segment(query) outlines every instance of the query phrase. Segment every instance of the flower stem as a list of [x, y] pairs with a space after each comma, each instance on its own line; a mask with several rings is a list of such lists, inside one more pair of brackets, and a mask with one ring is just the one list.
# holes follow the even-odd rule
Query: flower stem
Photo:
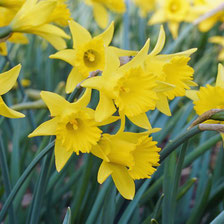
[[160, 163], [167, 157], [168, 157], [170, 153], [171, 153], [178, 147], [186, 141], [195, 135], [201, 132], [202, 132], [199, 128], [199, 126], [196, 126], [186, 132], [179, 136], [168, 144], [162, 151], [160, 155], [161, 155], [160, 158]]
[[0, 213], [0, 222], [2, 222], [5, 216], [8, 209], [17, 193], [23, 184], [26, 179], [35, 167], [43, 157], [51, 151], [54, 145], [54, 141], [53, 141], [44, 148], [34, 159], [25, 170], [21, 176], [16, 183], [5, 202]]
[[[3, 142], [3, 140], [1, 134], [0, 135], [0, 165], [3, 178], [3, 182], [5, 187], [5, 191], [7, 198], [10, 194], [11, 190], [11, 185], [9, 176], [9, 172], [8, 168], [7, 163], [5, 152], [6, 152], [5, 149]], [[15, 215], [13, 206], [12, 204], [9, 208], [9, 223], [16, 223]]]

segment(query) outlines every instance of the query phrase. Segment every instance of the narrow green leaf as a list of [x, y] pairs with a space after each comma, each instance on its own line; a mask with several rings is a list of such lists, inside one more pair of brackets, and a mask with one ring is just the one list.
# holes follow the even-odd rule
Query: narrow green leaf
[[224, 211], [220, 213], [210, 224], [223, 224], [224, 222]]
[[70, 207], [68, 207], [65, 218], [64, 217], [63, 224], [71, 224], [71, 211]]

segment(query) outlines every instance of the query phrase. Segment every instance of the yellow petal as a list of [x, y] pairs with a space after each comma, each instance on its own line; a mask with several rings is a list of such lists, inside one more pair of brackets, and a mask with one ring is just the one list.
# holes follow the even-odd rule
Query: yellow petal
[[47, 40], [55, 49], [60, 50], [67, 48], [65, 40], [63, 38], [69, 39], [70, 38], [63, 30], [56, 26], [51, 24], [44, 24], [44, 25], [37, 27], [35, 27], [26, 31], [28, 33], [30, 33], [38, 35]]
[[134, 51], [121, 49], [113, 46], [110, 46], [109, 49], [112, 49], [117, 56], [120, 57], [129, 56], [133, 56], [137, 55], [138, 51]]
[[96, 21], [100, 28], [105, 29], [108, 24], [109, 20], [109, 16], [107, 11], [105, 7], [101, 4], [97, 3], [93, 3], [93, 14]]
[[110, 164], [110, 166], [113, 172], [112, 173], [112, 177], [115, 184], [118, 190], [123, 197], [129, 200], [131, 200], [134, 198], [135, 192], [135, 185], [134, 181], [130, 176], [128, 172], [126, 167], [119, 165]]
[[170, 31], [174, 39], [176, 39], [178, 36], [179, 23], [175, 22], [169, 22], [168, 25]]
[[70, 22], [69, 20], [69, 25], [71, 33], [72, 33], [73, 43], [73, 47], [75, 50], [76, 46], [82, 45], [90, 41], [92, 38], [89, 32], [83, 27], [79, 24], [73, 20], [71, 20]]
[[171, 90], [176, 87], [175, 86], [175, 85], [161, 81], [158, 80], [156, 81], [158, 85], [153, 89], [157, 92], [163, 92]]
[[63, 60], [73, 66], [74, 66], [75, 58], [75, 56], [76, 54], [74, 49], [64, 49], [66, 50], [62, 50], [54, 54], [49, 56], [49, 58], [54, 59], [58, 59]]
[[101, 122], [107, 119], [111, 116], [116, 112], [116, 108], [114, 104], [112, 99], [108, 98], [107, 96], [102, 93], [100, 93], [100, 97], [98, 105], [96, 109], [95, 115], [95, 119], [97, 122]]
[[74, 105], [75, 105], [75, 107], [80, 109], [81, 108], [86, 108], [89, 103], [91, 99], [91, 95], [92, 91], [90, 88], [87, 88], [84, 93], [79, 100], [71, 104]]
[[157, 10], [155, 13], [154, 12], [151, 18], [148, 22], [148, 25], [153, 25], [158, 23], [162, 23], [165, 22], [166, 18], [165, 19], [164, 10], [162, 9]]
[[95, 77], [89, 78], [83, 81], [81, 84], [82, 87], [89, 88], [98, 89], [96, 90], [103, 89], [101, 88], [105, 85], [104, 80], [102, 77], [103, 76], [97, 76], [99, 77]]
[[43, 123], [35, 129], [32, 133], [28, 135], [29, 138], [37, 136], [45, 136], [54, 135], [56, 134], [57, 122], [57, 118], [53, 118], [53, 119], [47, 121]]
[[119, 71], [124, 71], [130, 69], [132, 67], [136, 67], [144, 63], [145, 60], [147, 56], [149, 48], [150, 42], [150, 40], [148, 39], [143, 47], [139, 52], [131, 61], [124, 65], [119, 68]]
[[83, 75], [79, 73], [78, 69], [75, 67], [74, 66], [70, 73], [67, 79], [66, 84], [66, 93], [70, 93], [73, 92], [73, 91], [79, 83], [81, 83], [84, 79]]
[[21, 65], [19, 64], [8, 71], [0, 74], [0, 87], [1, 85], [0, 91], [0, 95], [2, 95], [9, 91], [14, 85], [19, 75], [21, 69]]
[[104, 121], [103, 122], [99, 122], [98, 126], [102, 126], [113, 123], [114, 122], [115, 122], [120, 119], [120, 116], [112, 116], [110, 117]]
[[55, 146], [55, 165], [58, 172], [62, 171], [61, 170], [64, 166], [68, 160], [71, 156], [73, 152], [72, 150], [68, 150], [68, 151], [63, 147], [60, 141], [56, 139]]
[[7, 46], [6, 42], [2, 42], [4, 43], [0, 43], [0, 55], [7, 56], [8, 52], [7, 50]]
[[13, 43], [28, 44], [29, 42], [29, 40], [24, 34], [20, 33], [13, 33], [12, 36], [7, 40]]
[[186, 90], [186, 92], [185, 96], [194, 101], [200, 100], [199, 99], [197, 94], [199, 92], [196, 90]]
[[216, 82], [216, 86], [218, 86], [222, 88], [224, 88], [224, 68], [222, 64], [220, 63], [218, 66], [218, 72]]
[[101, 184], [111, 175], [112, 171], [110, 168], [109, 164], [107, 162], [103, 161], [100, 166], [100, 167], [98, 171], [97, 181]]
[[159, 99], [156, 103], [156, 108], [161, 112], [168, 116], [171, 116], [171, 112], [170, 110], [167, 96], [166, 96], [163, 94], [157, 94], [159, 98]]
[[129, 120], [136, 125], [145, 129], [152, 129], [151, 125], [146, 114], [144, 113], [141, 114], [133, 117], [128, 117]]
[[165, 32], [163, 26], [161, 26], [160, 29], [160, 31], [158, 39], [155, 47], [151, 53], [149, 54], [151, 55], [155, 55], [159, 54], [162, 50], [165, 44], [166, 37], [165, 36]]
[[95, 38], [99, 38], [104, 40], [105, 47], [106, 46], [108, 46], [111, 42], [113, 37], [114, 31], [114, 22], [112, 22], [108, 28], [101, 34], [95, 37]]
[[56, 116], [61, 114], [65, 109], [65, 108], [69, 106], [69, 104], [64, 98], [59, 95], [58, 94], [46, 91], [41, 91], [40, 96], [41, 94], [41, 97], [49, 109], [51, 114], [51, 116]]
[[158, 55], [157, 58], [163, 60], [171, 60], [173, 57], [178, 56], [184, 56], [188, 57], [193, 54], [193, 53], [197, 51], [197, 48], [194, 48], [184, 51], [172, 54], [164, 55]]
[[0, 97], [0, 115], [5, 117], [12, 118], [21, 118], [25, 117], [25, 115], [14, 110], [13, 110], [6, 105], [3, 100], [1, 96]]
[[222, 45], [223, 47], [224, 45], [224, 38], [221, 36], [214, 36], [210, 38], [209, 37], [209, 42]]
[[107, 75], [111, 76], [111, 73], [115, 71], [116, 69], [120, 67], [120, 61], [118, 57], [114, 51], [110, 46], [106, 51], [106, 63], [103, 75]]
[[102, 149], [98, 143], [97, 145], [96, 145], [92, 147], [90, 152], [97, 157], [100, 158], [105, 161], [108, 162], [110, 161], [106, 154], [105, 153]]

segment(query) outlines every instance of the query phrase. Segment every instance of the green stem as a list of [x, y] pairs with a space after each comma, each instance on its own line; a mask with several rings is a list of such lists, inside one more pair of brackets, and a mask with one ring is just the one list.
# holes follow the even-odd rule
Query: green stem
[[10, 35], [12, 32], [12, 31], [11, 27], [7, 26], [3, 27], [1, 27], [0, 30], [0, 39], [3, 39]]
[[[6, 197], [7, 195], [7, 198], [11, 191], [11, 185], [9, 176], [9, 172], [8, 168], [7, 163], [5, 152], [6, 152], [4, 146], [1, 134], [0, 136], [0, 163], [3, 179], [3, 184], [4, 182]], [[15, 215], [13, 205], [11, 205], [9, 209], [9, 223], [16, 223]]]
[[171, 153], [179, 146], [192, 137], [197, 134], [201, 132], [201, 131], [198, 126], [196, 126], [186, 132], [179, 136], [168, 144], [162, 151], [160, 155], [161, 155], [160, 158], [160, 163]]
[[26, 179], [38, 163], [43, 157], [51, 151], [54, 145], [54, 141], [53, 141], [45, 147], [29, 165], [25, 170], [22, 175], [18, 180], [14, 187], [13, 188], [5, 203], [4, 204], [0, 213], [0, 222], [2, 222], [5, 216], [8, 209], [17, 193], [23, 184]]

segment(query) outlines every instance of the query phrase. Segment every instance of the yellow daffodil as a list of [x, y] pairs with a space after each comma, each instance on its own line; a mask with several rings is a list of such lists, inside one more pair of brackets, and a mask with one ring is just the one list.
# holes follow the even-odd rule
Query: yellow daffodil
[[125, 115], [135, 124], [146, 129], [150, 129], [151, 127], [145, 112], [155, 109], [156, 102], [157, 98], [154, 88], [156, 87], [156, 81], [155, 76], [149, 73], [146, 73], [141, 65], [147, 56], [148, 51], [149, 47], [149, 39], [145, 45], [142, 49], [131, 61], [124, 65], [120, 67], [120, 62], [114, 53], [108, 50], [106, 66], [101, 76], [90, 78], [84, 81], [81, 85], [85, 87], [93, 88], [99, 90], [100, 94], [100, 99], [98, 105], [96, 109], [95, 117], [97, 121], [102, 121], [106, 119], [112, 115], [116, 110], [115, 104], [119, 108], [119, 112], [121, 115]]
[[220, 61], [224, 61], [224, 37], [220, 36], [216, 36], [212, 37], [208, 40], [212, 43], [219, 44], [221, 47], [222, 48], [220, 52], [219, 51], [218, 60]]
[[188, 16], [190, 9], [190, 2], [187, 0], [164, 0], [161, 4], [157, 9], [150, 20], [149, 21], [149, 25], [153, 25], [154, 24], [167, 22], [168, 24], [168, 26], [172, 34], [173, 38], [177, 38], [178, 34], [179, 24], [184, 21], [186, 21], [186, 19]]
[[[60, 51], [55, 54], [50, 56], [50, 58], [60, 59], [67, 62], [73, 66], [72, 70], [68, 77], [66, 85], [66, 92], [69, 93], [73, 91], [76, 85], [88, 77], [92, 71], [100, 70], [104, 70], [105, 64], [105, 55], [109, 45], [112, 39], [114, 30], [114, 26], [113, 22], [103, 33], [93, 38], [90, 33], [84, 28], [80, 25], [74, 21], [70, 21], [69, 26], [72, 34], [73, 42], [73, 49], [67, 49]], [[122, 50], [114, 47], [109, 47], [115, 51], [118, 56], [122, 56], [131, 54], [135, 54], [135, 52]]]
[[157, 142], [153, 141], [152, 137], [148, 137], [149, 132], [141, 133], [119, 132], [115, 135], [104, 134], [98, 144], [93, 147], [92, 153], [103, 160], [99, 169], [97, 178], [99, 183], [101, 184], [111, 175], [114, 182], [118, 190], [123, 197], [129, 200], [133, 200], [135, 193], [135, 185], [134, 180], [139, 179], [150, 178], [152, 174], [156, 171], [156, 166], [159, 166], [159, 154], [160, 148], [156, 147]]
[[[191, 10], [192, 18], [193, 19], [195, 19], [203, 15], [216, 8], [223, 3], [223, 0], [197, 0], [199, 1], [194, 1], [194, 4]], [[224, 10], [220, 11], [218, 11], [212, 16], [202, 21], [198, 26], [200, 31], [202, 32], [206, 32], [210, 30], [218, 21], [220, 21], [224, 22]]]
[[21, 69], [21, 65], [18, 65], [6, 72], [0, 74], [0, 111], [0, 115], [3, 116], [10, 118], [21, 118], [25, 116], [23, 114], [13, 110], [8, 107], [4, 102], [1, 96], [2, 95], [6, 93], [11, 89], [12, 89], [19, 75]]
[[140, 9], [141, 16], [145, 17], [146, 16], [148, 15], [146, 14], [152, 11], [155, 10], [156, 4], [156, 0], [133, 0], [134, 2]]
[[27, 0], [15, 15], [12, 20], [8, 26], [0, 28], [0, 34], [1, 38], [8, 37], [13, 33], [29, 33], [38, 35], [45, 39], [53, 45], [56, 49], [60, 50], [65, 48], [66, 46], [65, 40], [62, 38], [70, 38], [63, 30], [54, 25], [49, 24], [49, 20], [57, 5], [57, 2], [53, 0], [38, 1], [36, 0]]
[[105, 29], [109, 22], [109, 16], [107, 10], [108, 9], [116, 13], [124, 13], [126, 9], [126, 8], [124, 0], [85, 0], [85, 3], [93, 8], [93, 14], [96, 21], [99, 26], [103, 29]]
[[187, 64], [190, 59], [190, 55], [196, 51], [196, 49], [192, 49], [174, 54], [165, 55], [159, 54], [162, 50], [164, 46], [165, 42], [165, 33], [163, 28], [161, 25], [159, 37], [156, 45], [152, 52], [146, 58], [144, 63], [146, 71], [155, 75], [157, 80], [158, 85], [155, 90], [157, 94], [158, 99], [156, 103], [156, 108], [166, 115], [170, 116], [171, 114], [169, 107], [168, 100], [174, 99], [174, 97], [183, 96], [185, 95], [185, 91], [191, 87], [189, 86], [193, 86], [198, 85], [193, 82], [193, 76], [194, 70]]
[[[199, 91], [195, 90], [189, 90], [186, 92], [186, 96], [192, 100], [193, 100], [194, 108], [197, 114], [200, 115], [207, 111], [211, 110], [212, 109], [224, 109], [224, 69], [223, 67], [220, 63], [218, 67], [218, 72], [215, 86], [212, 86], [208, 84], [207, 83], [206, 87], [200, 87]], [[224, 141], [224, 134], [222, 134], [223, 139]], [[216, 121], [210, 121], [213, 123]]]
[[[86, 107], [90, 100], [91, 95], [91, 91], [87, 89], [83, 96], [77, 101], [73, 103], [70, 103], [60, 96], [54, 93], [43, 91], [41, 93], [41, 97], [46, 104], [50, 111], [52, 119], [43, 123], [28, 136], [30, 137], [39, 136], [56, 135], [55, 150], [55, 160], [56, 168], [58, 172], [63, 168], [65, 164], [74, 151], [78, 155], [80, 152], [85, 153], [89, 153], [93, 145], [96, 145], [101, 137], [101, 131], [97, 126], [108, 124], [106, 123], [97, 123], [94, 118], [94, 110]], [[118, 118], [116, 118], [111, 121], [111, 119], [108, 120], [108, 123], [114, 122]]]

